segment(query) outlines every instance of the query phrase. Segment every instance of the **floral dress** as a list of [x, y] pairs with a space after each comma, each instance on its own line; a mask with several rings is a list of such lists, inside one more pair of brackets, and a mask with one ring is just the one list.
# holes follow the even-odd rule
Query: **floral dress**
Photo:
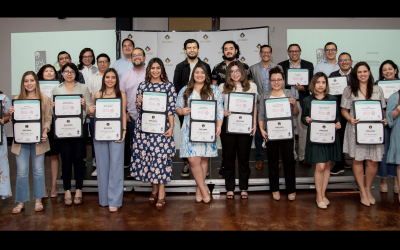
[[[9, 167], [8, 152], [7, 143], [7, 139], [5, 129], [4, 125], [1, 133], [3, 145], [0, 145], [0, 195], [2, 199], [12, 196], [11, 188], [10, 184]], [[3, 116], [4, 118], [4, 114], [8, 114], [8, 109], [11, 105], [9, 98], [5, 95], [4, 94], [0, 94], [0, 99], [2, 103], [2, 108]]]
[[[141, 108], [137, 108], [139, 115], [135, 123], [134, 138], [132, 148], [132, 155], [130, 167], [130, 176], [138, 180], [155, 184], [162, 184], [171, 180], [172, 174], [172, 161], [171, 157], [174, 157], [176, 152], [173, 136], [167, 137], [161, 134], [157, 134], [141, 133], [141, 120], [142, 116], [141, 112]], [[168, 84], [160, 83], [151, 83], [143, 82], [139, 84], [136, 95], [136, 99], [141, 92], [145, 91], [160, 92], [164, 92], [168, 93], [168, 116], [174, 116], [176, 112], [176, 96], [177, 96], [174, 85], [170, 82]], [[166, 131], [170, 128], [168, 117]]]

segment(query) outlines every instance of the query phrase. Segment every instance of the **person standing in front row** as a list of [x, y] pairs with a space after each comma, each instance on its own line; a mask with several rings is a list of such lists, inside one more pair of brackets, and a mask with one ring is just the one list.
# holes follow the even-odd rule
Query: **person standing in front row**
[[[343, 150], [344, 153], [348, 153], [353, 160], [352, 166], [354, 175], [360, 191], [361, 203], [366, 206], [375, 205], [375, 200], [370, 191], [370, 188], [377, 172], [378, 164], [383, 158], [384, 150], [384, 145], [356, 145], [355, 125], [360, 121], [354, 118], [354, 113], [353, 102], [361, 100], [377, 100], [381, 102], [382, 108], [386, 108], [386, 103], [384, 97], [382, 88], [378, 85], [374, 85], [374, 81], [370, 71], [369, 65], [365, 62], [358, 62], [350, 74], [350, 85], [344, 89], [341, 102], [341, 112], [343, 116], [348, 122], [346, 128], [344, 139]], [[365, 174], [364, 172], [363, 161], [366, 160]], [[387, 120], [383, 119], [385, 126], [387, 125]], [[364, 174], [365, 176], [365, 186], [364, 183]]]
[[[255, 81], [257, 88], [257, 104], [258, 106], [259, 99], [263, 93], [271, 89], [269, 78], [269, 70], [277, 66], [277, 65], [272, 62], [271, 59], [273, 55], [272, 48], [268, 45], [261, 45], [259, 54], [261, 58], [260, 62], [255, 64], [250, 67], [250, 70]], [[262, 144], [263, 144], [263, 138], [261, 135], [259, 127], [257, 123], [257, 129], [255, 134], [254, 139], [256, 150], [255, 158], [256, 162], [256, 169], [260, 170], [263, 168], [264, 156]], [[281, 69], [283, 68], [278, 65]]]
[[[156, 210], [162, 210], [165, 208], [166, 200], [165, 184], [172, 179], [172, 159], [175, 155], [175, 144], [173, 136], [174, 120], [176, 109], [176, 94], [174, 85], [169, 81], [162, 61], [158, 58], [154, 58], [150, 60], [146, 69], [146, 76], [145, 81], [140, 83], [136, 95], [138, 116], [136, 120], [134, 135], [135, 141], [132, 148], [131, 176], [140, 181], [151, 182], [153, 189], [149, 200], [150, 204], [156, 204]], [[143, 98], [142, 91], [161, 92], [167, 93], [167, 113], [167, 121], [166, 132], [163, 134], [141, 133], [142, 121], [141, 107]]]
[[258, 121], [262, 137], [266, 140], [267, 144], [268, 168], [270, 187], [273, 195], [273, 199], [280, 200], [279, 183], [279, 151], [281, 154], [285, 177], [285, 183], [288, 199], [292, 201], [295, 200], [296, 193], [295, 176], [295, 166], [296, 162], [294, 158], [294, 139], [270, 141], [267, 140], [268, 135], [265, 130], [267, 125], [265, 106], [265, 101], [269, 99], [280, 98], [288, 98], [291, 105], [293, 115], [297, 116], [299, 112], [295, 97], [292, 91], [283, 88], [285, 76], [281, 69], [278, 67], [274, 67], [269, 71], [271, 90], [263, 93], [261, 97], [257, 108], [258, 112]]
[[[7, 138], [6, 133], [4, 125], [3, 127], [0, 133], [1, 139], [3, 143], [0, 146], [0, 154], [1, 158], [0, 163], [0, 171], [2, 180], [0, 183], [0, 198], [5, 199], [12, 196], [11, 186], [10, 181], [10, 172], [8, 156], [8, 151]], [[9, 122], [10, 118], [10, 114], [8, 113], [8, 109], [11, 105], [9, 98], [0, 90], [0, 107], [2, 110], [3, 117], [0, 117], [0, 121], [3, 125]]]
[[[199, 50], [199, 43], [194, 39], [187, 39], [184, 44], [184, 47], [187, 58], [183, 61], [181, 63], [177, 64], [174, 73], [174, 78], [173, 83], [176, 89], [176, 93], [179, 93], [182, 88], [188, 84], [189, 78], [192, 74], [194, 66], [198, 63], [203, 64], [207, 69], [207, 74], [211, 80], [211, 70], [209, 64], [202, 61], [200, 59], [198, 56]], [[181, 174], [181, 177], [189, 177], [189, 163], [187, 158], [183, 158], [184, 164]], [[184, 116], [178, 116], [180, 123], [181, 127], [182, 127]]]
[[[308, 86], [303, 86], [298, 84], [295, 86], [286, 86], [285, 89], [291, 89], [296, 99], [299, 104], [299, 114], [296, 119], [294, 123], [297, 127], [297, 130], [299, 138], [299, 150], [298, 157], [300, 162], [304, 165], [312, 166], [304, 161], [307, 130], [307, 127], [301, 123], [301, 115], [303, 106], [303, 102], [304, 98], [310, 95], [308, 90]], [[301, 54], [301, 47], [297, 44], [289, 44], [287, 52], [290, 59], [277, 64], [282, 66], [285, 75], [288, 68], [303, 68], [308, 69], [309, 73], [309, 81], [311, 80], [314, 74], [314, 68], [312, 63], [307, 61], [300, 58]]]
[[[335, 134], [336, 141], [332, 144], [315, 144], [307, 140], [305, 152], [305, 161], [311, 163], [316, 163], [316, 167], [314, 175], [315, 187], [317, 195], [316, 202], [318, 207], [322, 209], [326, 209], [330, 202], [326, 197], [325, 194], [329, 180], [330, 174], [331, 161], [339, 161], [341, 157], [341, 148], [340, 141], [338, 137], [338, 132], [337, 130], [341, 128], [340, 119], [340, 111], [338, 103], [336, 103], [336, 113]], [[311, 101], [316, 100], [333, 101], [337, 101], [336, 97], [328, 93], [330, 92], [327, 76], [322, 72], [318, 72], [312, 78], [309, 86], [309, 90], [312, 94], [304, 99], [302, 116], [301, 120], [304, 125], [308, 126], [307, 134], [312, 133], [308, 122], [312, 121], [311, 116]]]
[[216, 157], [218, 154], [217, 147], [217, 143], [189, 142], [190, 117], [191, 109], [189, 106], [191, 100], [217, 100], [217, 114], [216, 137], [220, 136], [224, 114], [222, 97], [217, 87], [212, 85], [210, 80], [206, 72], [207, 70], [203, 64], [196, 64], [191, 75], [188, 85], [180, 90], [177, 102], [177, 114], [185, 116], [184, 122], [181, 129], [180, 136], [180, 158], [188, 157], [189, 164], [197, 185], [195, 198], [197, 202], [202, 202], [209, 203], [211, 200], [211, 196], [208, 189], [205, 184], [205, 180], [208, 169], [208, 161], [209, 157]]
[[[126, 113], [122, 111], [122, 139], [119, 141], [94, 141], [94, 148], [98, 157], [97, 171], [98, 177], [99, 202], [101, 206], [109, 206], [109, 212], [116, 212], [122, 205], [124, 182], [124, 142], [126, 131]], [[102, 84], [100, 91], [96, 92], [93, 99], [102, 98], [122, 98], [122, 110], [126, 109], [127, 100], [124, 92], [120, 91], [118, 75], [115, 69], [110, 68], [103, 73]], [[94, 112], [97, 106], [93, 105], [88, 108], [88, 114], [94, 116]]]

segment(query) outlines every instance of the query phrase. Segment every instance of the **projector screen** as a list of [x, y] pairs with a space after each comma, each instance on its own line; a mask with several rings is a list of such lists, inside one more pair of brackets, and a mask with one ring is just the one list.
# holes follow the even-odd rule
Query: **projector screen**
[[58, 53], [62, 51], [67, 51], [71, 56], [73, 63], [78, 64], [80, 51], [86, 47], [91, 48], [96, 56], [102, 53], [106, 53], [111, 59], [111, 64], [113, 64], [116, 58], [116, 37], [115, 30], [98, 30], [94, 31], [73, 31], [51, 32], [11, 33], [11, 54], [12, 74], [11, 78], [12, 90], [12, 95], [18, 95], [20, 90], [21, 78], [26, 71], [33, 71], [37, 73], [41, 66], [45, 64], [51, 64], [59, 71], [59, 66], [57, 60]]
[[334, 42], [338, 48], [337, 56], [343, 52], [347, 52], [351, 55], [353, 62], [353, 66], [360, 61], [364, 61], [368, 63], [371, 69], [371, 73], [376, 81], [379, 77], [379, 67], [384, 60], [391, 60], [399, 65], [400, 51], [397, 50], [397, 43], [400, 38], [400, 30], [357, 29], [287, 29], [287, 46], [294, 43], [300, 45], [302, 51], [301, 58], [311, 62], [315, 65], [324, 60], [325, 60], [324, 45], [328, 42]]

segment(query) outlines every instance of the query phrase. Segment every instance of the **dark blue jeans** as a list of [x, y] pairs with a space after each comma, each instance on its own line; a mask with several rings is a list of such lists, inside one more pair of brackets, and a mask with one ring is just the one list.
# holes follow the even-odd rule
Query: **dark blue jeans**
[[95, 158], [94, 143], [93, 144], [94, 140], [94, 118], [90, 117], [90, 125], [89, 123], [90, 127], [91, 142], [92, 146], [92, 157]]
[[129, 141], [131, 150], [132, 148], [133, 140], [134, 136], [135, 124], [135, 120], [130, 116], [131, 123], [127, 121], [127, 129], [129, 133], [130, 140]]
[[259, 126], [257, 123], [257, 127], [254, 140], [256, 149], [255, 158], [256, 161], [264, 161], [264, 160], [265, 154], [264, 156], [262, 144], [264, 139], [263, 138], [260, 131]]

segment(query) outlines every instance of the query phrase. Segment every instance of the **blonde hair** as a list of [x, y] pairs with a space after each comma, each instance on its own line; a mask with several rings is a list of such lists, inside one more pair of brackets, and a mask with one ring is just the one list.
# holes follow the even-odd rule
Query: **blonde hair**
[[43, 116], [45, 105], [44, 107], [46, 100], [47, 102], [48, 97], [40, 92], [40, 87], [38, 78], [34, 71], [28, 71], [23, 74], [21, 81], [20, 94], [15, 97], [15, 99], [27, 99], [27, 92], [24, 85], [24, 81], [26, 76], [31, 75], [33, 76], [36, 83], [35, 85], [36, 85], [35, 91], [36, 99], [40, 99], [41, 101], [42, 116]]

